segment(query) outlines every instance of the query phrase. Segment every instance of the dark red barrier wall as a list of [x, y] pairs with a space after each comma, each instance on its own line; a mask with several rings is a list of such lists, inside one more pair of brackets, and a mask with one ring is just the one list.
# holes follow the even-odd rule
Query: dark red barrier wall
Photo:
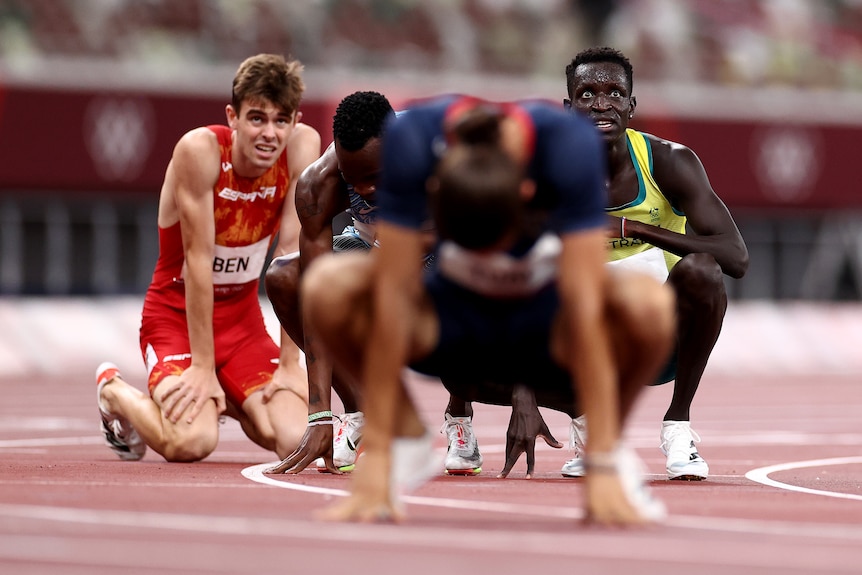
[[862, 207], [862, 194], [856, 167], [859, 163], [857, 150], [862, 131], [859, 125], [844, 126], [810, 123], [759, 123], [751, 121], [709, 121], [651, 118], [641, 118], [637, 128], [686, 144], [695, 151], [703, 162], [715, 190], [731, 207], [786, 209], [829, 209]]
[[[184, 132], [195, 127], [215, 123], [225, 123], [225, 106], [228, 99], [77, 91], [66, 92], [5, 88], [0, 93], [0, 191], [46, 189], [66, 191], [120, 191], [157, 193], [175, 143]], [[324, 102], [313, 102], [302, 105], [303, 120], [317, 127], [326, 143], [331, 137], [331, 118], [335, 106]]]
[[[226, 99], [191, 96], [145, 95], [138, 93], [92, 92], [8, 88], [0, 90], [0, 191], [42, 189], [77, 191], [102, 191], [157, 192], [175, 141], [188, 129], [210, 123], [223, 123]], [[688, 144], [700, 157], [718, 194], [733, 208], [837, 209], [862, 207], [854, 150], [862, 132], [858, 126], [677, 119], [639, 116], [635, 127]], [[326, 145], [331, 137], [331, 118], [337, 102], [306, 101], [302, 107], [304, 121], [318, 128]]]

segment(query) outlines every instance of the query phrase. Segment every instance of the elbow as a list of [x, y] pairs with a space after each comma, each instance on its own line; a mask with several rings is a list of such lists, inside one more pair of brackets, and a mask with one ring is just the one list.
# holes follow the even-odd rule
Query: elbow
[[727, 275], [735, 279], [741, 279], [746, 273], [749, 267], [749, 254], [747, 249], [743, 246], [739, 251], [740, 253], [732, 260], [731, 264], [724, 270]]

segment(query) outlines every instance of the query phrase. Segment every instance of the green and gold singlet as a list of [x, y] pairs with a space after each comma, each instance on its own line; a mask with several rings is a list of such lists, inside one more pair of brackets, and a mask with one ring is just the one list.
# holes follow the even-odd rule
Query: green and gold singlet
[[[652, 175], [652, 151], [649, 143], [642, 133], [628, 128], [626, 134], [629, 152], [637, 174], [638, 184], [638, 196], [633, 200], [623, 205], [606, 208], [606, 212], [612, 215], [664, 228], [681, 234], [685, 233], [686, 218], [684, 214], [674, 209], [662, 193]], [[628, 238], [609, 238], [609, 260], [613, 262], [644, 252], [654, 246], [638, 239]], [[668, 271], [679, 261], [680, 257], [668, 252], [663, 252]]]

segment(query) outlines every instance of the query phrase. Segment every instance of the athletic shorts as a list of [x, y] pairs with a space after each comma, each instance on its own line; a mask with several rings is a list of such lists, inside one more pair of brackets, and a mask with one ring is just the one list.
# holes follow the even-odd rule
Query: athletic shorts
[[549, 352], [551, 327], [559, 307], [559, 297], [554, 283], [528, 298], [496, 299], [479, 295], [452, 282], [432, 270], [425, 275], [425, 286], [436, 308], [440, 324], [440, 335], [438, 345], [429, 356], [410, 365], [411, 369], [424, 374], [439, 377], [450, 392], [466, 400], [506, 405], [511, 399], [511, 390], [515, 384], [523, 384], [535, 390], [538, 404], [552, 407], [573, 406], [575, 401], [572, 376], [552, 360]]
[[[269, 383], [278, 364], [280, 349], [266, 329], [258, 297], [256, 292], [236, 302], [232, 301], [228, 304], [216, 303], [214, 317], [216, 375], [229, 401], [237, 407], [241, 407], [246, 398], [253, 392]], [[180, 374], [192, 364], [185, 313], [165, 306], [149, 303], [145, 307], [140, 334], [140, 345], [148, 373], [148, 386], [151, 394], [156, 386], [167, 376]]]

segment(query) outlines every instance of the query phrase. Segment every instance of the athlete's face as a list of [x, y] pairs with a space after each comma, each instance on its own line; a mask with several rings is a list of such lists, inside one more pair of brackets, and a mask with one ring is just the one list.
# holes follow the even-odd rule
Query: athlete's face
[[572, 100], [564, 99], [564, 105], [585, 115], [592, 120], [608, 144], [619, 139], [623, 135], [634, 112], [636, 102], [630, 91], [625, 71], [621, 65], [611, 62], [593, 62], [576, 66], [573, 83], [568, 89]]
[[378, 178], [380, 174], [381, 157], [381, 138], [371, 138], [361, 150], [349, 151], [339, 146], [338, 142], [335, 143], [335, 149], [339, 170], [344, 181], [353, 186], [354, 190], [364, 199], [369, 202], [373, 202]]
[[269, 101], [263, 99], [251, 101], [247, 100], [242, 103], [239, 111], [234, 110], [232, 106], [227, 107], [228, 124], [235, 132], [233, 161], [235, 170], [243, 176], [254, 177], [261, 174], [273, 166], [286, 147], [289, 138], [299, 118], [299, 113], [289, 114]]

